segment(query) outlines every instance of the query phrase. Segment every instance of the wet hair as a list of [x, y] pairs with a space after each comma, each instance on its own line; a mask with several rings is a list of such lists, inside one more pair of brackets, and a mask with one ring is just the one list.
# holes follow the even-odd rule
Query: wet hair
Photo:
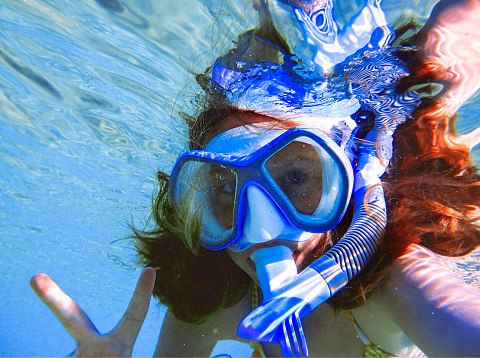
[[[435, 96], [424, 101], [407, 122], [399, 126], [394, 136], [394, 156], [386, 173], [382, 178], [388, 210], [388, 223], [383, 241], [369, 265], [343, 289], [328, 301], [335, 309], [352, 309], [364, 303], [372, 289], [385, 275], [389, 266], [413, 243], [421, 245], [440, 255], [459, 256], [467, 254], [480, 245], [480, 227], [474, 223], [480, 219], [480, 178], [469, 156], [469, 147], [445, 141], [446, 136], [454, 125], [455, 118], [436, 118], [432, 110], [440, 104]], [[153, 229], [145, 230], [134, 229], [135, 244], [142, 265], [154, 267], [158, 272], [153, 295], [179, 319], [186, 322], [202, 322], [222, 310], [238, 303], [248, 291], [251, 280], [228, 256], [226, 250], [214, 251], [206, 250], [199, 245], [199, 223], [174, 209], [168, 201], [168, 176], [160, 172], [158, 176], [158, 186], [153, 198], [151, 219], [154, 224]], [[212, 137], [223, 131], [222, 125], [226, 119], [237, 121], [241, 125], [244, 112], [229, 104], [222, 93], [208, 77], [202, 74], [197, 76], [197, 80], [206, 93], [203, 111], [195, 118], [185, 116], [189, 129], [190, 149], [202, 149]], [[250, 49], [255, 49], [256, 60], [279, 61], [280, 55], [273, 49], [263, 45], [264, 38], [288, 51], [288, 47], [268, 18], [264, 18], [258, 28], [241, 35], [234, 55], [241, 59], [251, 54]], [[411, 75], [398, 84], [398, 91], [405, 91], [413, 85], [435, 83], [435, 77], [421, 61], [410, 54], [404, 60], [409, 63]], [[341, 223], [327, 235], [312, 257], [312, 261], [319, 257], [339, 240], [347, 230], [353, 215], [350, 207]], [[373, 113], [361, 113], [364, 123], [359, 123], [359, 134], [369, 130]], [[406, 33], [414, 24], [404, 24], [398, 27], [400, 35]], [[436, 141], [429, 140], [434, 136]]]
[[135, 245], [143, 266], [156, 268], [157, 274], [153, 294], [162, 304], [166, 305], [177, 318], [185, 322], [201, 322], [224, 308], [233, 306], [245, 295], [250, 284], [250, 279], [228, 256], [226, 250], [216, 251], [210, 251], [202, 248], [197, 244], [188, 244], [189, 237], [198, 237], [198, 227], [184, 220], [182, 216], [169, 205], [168, 198], [168, 178], [165, 174], [159, 173], [157, 190], [152, 201], [152, 213], [150, 218], [155, 224], [153, 229], [145, 231], [134, 229]]

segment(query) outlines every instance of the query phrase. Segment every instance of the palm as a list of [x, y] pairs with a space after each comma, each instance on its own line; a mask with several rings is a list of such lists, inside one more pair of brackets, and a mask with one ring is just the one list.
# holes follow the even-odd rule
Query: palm
[[155, 269], [147, 268], [143, 272], [139, 279], [130, 303], [125, 313], [120, 321], [112, 331], [106, 334], [100, 334], [83, 310], [67, 295], [46, 274], [38, 274], [31, 279], [30, 283], [34, 291], [39, 297], [55, 315], [74, 339], [77, 346], [73, 354], [77, 357], [122, 357], [131, 356], [134, 344], [147, 313], [155, 279]]

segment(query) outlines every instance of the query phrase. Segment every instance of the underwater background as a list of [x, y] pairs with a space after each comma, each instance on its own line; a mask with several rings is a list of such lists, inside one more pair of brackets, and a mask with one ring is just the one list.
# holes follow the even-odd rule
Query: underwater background
[[[130, 234], [129, 223], [141, 228], [147, 221], [157, 168], [169, 172], [178, 154], [186, 148], [186, 128], [178, 113], [182, 111], [192, 113], [198, 88], [192, 74], [202, 72], [221, 54], [228, 50], [239, 33], [256, 25], [256, 16], [250, 1], [138, 0], [0, 0], [0, 353], [1, 357], [26, 357], [65, 356], [75, 348], [74, 341], [29, 287], [29, 278], [37, 273], [45, 272], [86, 311], [100, 332], [108, 332], [117, 324], [127, 306], [141, 270], [130, 241], [122, 239]], [[134, 357], [152, 356], [166, 309], [153, 300], [133, 353]], [[383, 7], [391, 26], [403, 14], [425, 22], [437, 0], [384, 0]], [[457, 132], [466, 134], [479, 126], [480, 106], [477, 93], [458, 111]], [[302, 46], [300, 35], [291, 15], [271, 1], [276, 23], [294, 48]], [[341, 28], [363, 5], [364, 0], [335, 1], [335, 17]], [[456, 264], [463, 278], [479, 287], [480, 254]], [[234, 357], [244, 354], [246, 348], [228, 342], [227, 348]], [[476, 165], [480, 164], [480, 149], [478, 145], [472, 152]]]

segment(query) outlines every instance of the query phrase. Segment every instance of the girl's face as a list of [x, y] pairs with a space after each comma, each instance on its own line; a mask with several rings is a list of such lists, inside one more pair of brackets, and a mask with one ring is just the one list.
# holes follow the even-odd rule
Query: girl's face
[[[326, 240], [327, 234], [326, 233], [315, 234], [309, 239], [305, 241], [295, 241], [274, 239], [270, 241], [257, 244], [249, 247], [245, 251], [235, 252], [227, 249], [228, 254], [237, 265], [242, 269], [258, 284], [259, 283], [256, 272], [255, 264], [251, 257], [254, 252], [262, 248], [279, 245], [283, 245], [291, 248], [294, 253], [293, 256], [299, 272], [306, 268], [312, 261], [311, 257], [318, 245]], [[269, 117], [249, 112], [238, 113], [236, 118], [227, 118], [220, 124], [218, 133], [246, 124], [256, 124], [274, 129], [288, 129], [303, 123], [289, 122], [285, 121], [279, 122]], [[321, 174], [319, 179], [321, 182]]]

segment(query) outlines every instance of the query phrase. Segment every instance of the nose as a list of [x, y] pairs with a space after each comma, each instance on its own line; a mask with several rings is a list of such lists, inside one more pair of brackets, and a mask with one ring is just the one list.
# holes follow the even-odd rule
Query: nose
[[230, 246], [230, 249], [234, 251], [242, 251], [256, 244], [259, 244], [275, 240], [304, 241], [309, 239], [313, 234], [305, 231], [292, 225], [282, 211], [268, 195], [260, 188], [255, 185], [249, 185], [246, 189], [246, 210], [244, 223], [242, 229], [242, 233], [240, 237], [235, 243]]
[[271, 199], [267, 195], [263, 190], [254, 185], [251, 185], [246, 188], [246, 196], [247, 206], [244, 223], [242, 239], [247, 243], [253, 244], [267, 242], [277, 238], [291, 226], [285, 216]]

